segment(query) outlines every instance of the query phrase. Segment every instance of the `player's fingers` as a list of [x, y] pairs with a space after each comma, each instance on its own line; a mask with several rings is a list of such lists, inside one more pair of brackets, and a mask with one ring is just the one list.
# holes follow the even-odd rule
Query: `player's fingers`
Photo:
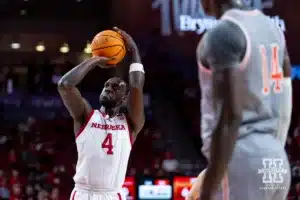
[[113, 29], [119, 33], [124, 37], [128, 37], [129, 36], [126, 32], [122, 30], [117, 27], [113, 27]]
[[113, 30], [117, 31], [121, 30], [119, 28], [115, 26], [114, 28], [113, 26]]
[[117, 27], [113, 27], [113, 31], [114, 30], [120, 33], [124, 33], [126, 32], [121, 29]]
[[104, 64], [108, 63], [107, 62], [116, 59], [113, 57], [109, 58], [105, 57], [99, 57], [97, 55], [95, 59], [97, 60], [97, 62]]

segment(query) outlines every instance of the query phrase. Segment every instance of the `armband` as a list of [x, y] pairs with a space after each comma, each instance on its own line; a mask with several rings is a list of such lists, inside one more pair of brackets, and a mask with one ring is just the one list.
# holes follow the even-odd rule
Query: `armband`
[[129, 73], [132, 72], [136, 71], [140, 72], [145, 73], [143, 65], [140, 63], [132, 63], [129, 68]]

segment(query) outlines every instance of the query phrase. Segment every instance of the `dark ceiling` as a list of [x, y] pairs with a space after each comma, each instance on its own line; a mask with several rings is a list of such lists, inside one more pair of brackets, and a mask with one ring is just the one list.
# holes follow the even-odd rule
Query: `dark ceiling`
[[107, 17], [110, 11], [111, 7], [111, 1], [107, 0], [0, 0], [0, 15], [1, 19], [9, 19], [13, 18], [17, 19], [21, 18], [41, 20], [42, 19], [66, 20], [70, 19], [75, 20], [89, 20], [102, 19], [108, 20]]

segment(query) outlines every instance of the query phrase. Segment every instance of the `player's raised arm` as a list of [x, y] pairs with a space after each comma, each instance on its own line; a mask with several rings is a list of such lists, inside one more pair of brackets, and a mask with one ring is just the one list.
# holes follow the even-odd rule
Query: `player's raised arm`
[[118, 31], [124, 38], [124, 40], [128, 49], [132, 54], [132, 64], [130, 65], [129, 74], [129, 83], [130, 91], [128, 109], [129, 113], [129, 117], [132, 124], [132, 129], [134, 136], [134, 140], [139, 132], [140, 132], [144, 125], [145, 120], [144, 111], [143, 87], [144, 86], [145, 78], [145, 74], [143, 66], [141, 62], [139, 51], [136, 44], [130, 35], [129, 35], [125, 32], [115, 27], [114, 30]]
[[64, 104], [75, 121], [81, 122], [85, 120], [86, 116], [90, 113], [92, 109], [88, 102], [81, 96], [80, 92], [77, 88], [76, 85], [81, 82], [87, 73], [96, 66], [100, 65], [104, 65], [109, 59], [101, 57], [94, 57], [84, 61], [65, 74], [58, 83], [58, 90]]
[[200, 63], [210, 68], [212, 73], [214, 102], [213, 103], [217, 113], [219, 113], [212, 137], [208, 168], [205, 175], [201, 191], [200, 199], [211, 200], [213, 195], [225, 174], [234, 149], [242, 116], [241, 110], [243, 101], [244, 92], [243, 88], [244, 84], [241, 84], [242, 75], [240, 67], [240, 64], [245, 54], [247, 43], [243, 33], [238, 26], [228, 21], [223, 21], [213, 29], [206, 33], [201, 42], [197, 50], [197, 58]]

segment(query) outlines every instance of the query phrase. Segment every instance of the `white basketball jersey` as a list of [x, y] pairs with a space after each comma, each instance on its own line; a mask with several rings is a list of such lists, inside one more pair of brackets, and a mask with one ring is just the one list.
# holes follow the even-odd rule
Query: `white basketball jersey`
[[128, 125], [126, 117], [124, 114], [109, 118], [99, 110], [93, 110], [89, 119], [84, 127], [80, 131], [76, 137], [76, 143], [78, 154], [78, 159], [76, 169], [76, 173], [74, 177], [75, 187], [79, 186], [89, 188], [96, 190], [117, 190], [121, 189], [124, 182], [131, 148], [131, 140], [130, 129]]

